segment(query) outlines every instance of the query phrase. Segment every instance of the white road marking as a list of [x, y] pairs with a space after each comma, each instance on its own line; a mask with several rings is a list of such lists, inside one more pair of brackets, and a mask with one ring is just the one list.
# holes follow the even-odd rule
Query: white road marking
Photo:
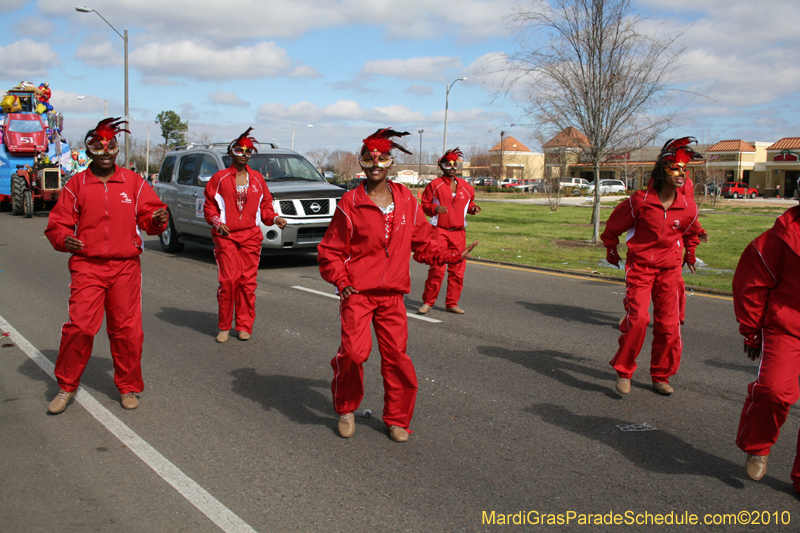
[[[324, 292], [300, 286], [292, 286], [292, 288], [323, 296], [333, 298], [337, 300], [340, 299], [338, 295]], [[407, 312], [407, 317], [432, 323], [441, 323], [441, 320], [434, 319], [424, 316]]]
[[[255, 530], [179, 469], [98, 402], [95, 398], [83, 389], [79, 388], [74, 400], [80, 404], [105, 427], [163, 479], [226, 533], [256, 533]], [[48, 359], [0, 315], [0, 329], [12, 335], [10, 337], [18, 347], [55, 381], [54, 364]]]

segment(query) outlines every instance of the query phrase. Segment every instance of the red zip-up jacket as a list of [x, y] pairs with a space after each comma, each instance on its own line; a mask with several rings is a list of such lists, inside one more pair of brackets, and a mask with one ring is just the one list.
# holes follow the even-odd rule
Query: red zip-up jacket
[[788, 210], [777, 219], [773, 227], [755, 239], [744, 251], [737, 266], [733, 281], [734, 310], [739, 326], [740, 333], [746, 337], [759, 333], [766, 327], [787, 333], [800, 339], [800, 205]]
[[84, 245], [84, 249], [70, 253], [78, 256], [108, 259], [121, 259], [134, 257], [141, 254], [143, 250], [140, 228], [150, 235], [157, 235], [163, 232], [167, 225], [157, 225], [152, 216], [157, 209], [166, 207], [142, 177], [132, 171], [117, 166], [114, 175], [104, 184], [93, 175], [90, 168], [75, 175], [65, 185], [57, 203], [50, 213], [45, 234], [56, 251], [67, 252], [64, 242], [68, 235], [75, 235]]
[[437, 264], [460, 261], [460, 255], [449, 252], [446, 245], [435, 240], [433, 228], [427, 220], [416, 199], [405, 186], [392, 181], [391, 186], [395, 205], [391, 237], [387, 248], [383, 213], [367, 195], [363, 185], [345, 193], [338, 205], [324, 238], [318, 246], [318, 260], [322, 277], [341, 291], [350, 285], [360, 292], [409, 293], [411, 288], [409, 270], [409, 264], [412, 251], [417, 262], [429, 264]]
[[[430, 182], [426, 187], [422, 196], [422, 207], [425, 214], [431, 217], [430, 223], [442, 229], [451, 230], [463, 229], [467, 224], [465, 218], [467, 213], [472, 213], [475, 207], [474, 200], [474, 188], [463, 180], [456, 178], [456, 194], [454, 198], [452, 192], [451, 178], [442, 176]], [[447, 213], [436, 213], [435, 208], [440, 205], [447, 207]]]
[[276, 214], [272, 208], [273, 198], [262, 175], [258, 172], [246, 166], [249, 178], [249, 187], [246, 200], [241, 213], [237, 209], [236, 176], [236, 169], [232, 166], [214, 173], [205, 188], [204, 217], [207, 222], [214, 227], [212, 231], [216, 234], [218, 223], [226, 224], [231, 232], [244, 229], [258, 228], [262, 221], [267, 227], [273, 225]]
[[684, 246], [693, 250], [700, 242], [699, 238], [702, 228], [698, 221], [699, 210], [693, 199], [687, 199], [682, 190], [677, 190], [675, 201], [666, 211], [659, 200], [657, 191], [650, 184], [647, 189], [636, 191], [628, 200], [621, 203], [614, 209], [606, 224], [606, 228], [601, 237], [606, 247], [618, 245], [620, 235], [626, 232], [627, 260], [636, 264], [660, 268], [670, 268], [682, 266]]

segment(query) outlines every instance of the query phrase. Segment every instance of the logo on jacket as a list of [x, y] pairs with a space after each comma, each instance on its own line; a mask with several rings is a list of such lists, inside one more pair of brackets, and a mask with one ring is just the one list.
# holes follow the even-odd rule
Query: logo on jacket
[[682, 229], [681, 225], [679, 220], [674, 220], [673, 225], [673, 229], [679, 230]]
[[400, 225], [405, 225], [406, 223], [406, 217], [404, 212], [401, 219]]
[[132, 203], [132, 200], [128, 198], [127, 193], [123, 192], [121, 192], [120, 195], [122, 198], [121, 203], [129, 204]]

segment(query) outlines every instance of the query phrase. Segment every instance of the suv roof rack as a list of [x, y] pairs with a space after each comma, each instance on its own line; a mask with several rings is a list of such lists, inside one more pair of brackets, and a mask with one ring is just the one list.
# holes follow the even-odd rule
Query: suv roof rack
[[[192, 143], [185, 145], [178, 146], [174, 147], [171, 151], [176, 151], [189, 150], [197, 148], [213, 149], [214, 148], [227, 148], [230, 143], [226, 142], [216, 142], [212, 143], [205, 144], [201, 143]], [[266, 143], [259, 143], [259, 144], [268, 146], [272, 149], [277, 149], [279, 148], [275, 143], [270, 142]]]

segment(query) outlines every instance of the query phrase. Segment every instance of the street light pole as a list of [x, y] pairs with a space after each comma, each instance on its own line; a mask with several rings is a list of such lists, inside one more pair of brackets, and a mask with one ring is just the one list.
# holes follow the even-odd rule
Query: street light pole
[[291, 149], [292, 150], [294, 150], [294, 143], [295, 129], [298, 127], [306, 127], [313, 128], [313, 125], [309, 124], [305, 124], [307, 125], [293, 125], [292, 128]]
[[418, 184], [421, 180], [421, 174], [422, 160], [421, 162], [422, 154], [422, 135], [424, 130], [420, 129], [418, 132], [420, 136], [420, 140], [419, 161], [418, 182]]
[[93, 100], [104, 107], [104, 117], [108, 119], [107, 108], [107, 102], [104, 98], [102, 102], [102, 103], [97, 99], [91, 96], [87, 95], [79, 95], [78, 94], [77, 99], [82, 100], [86, 98], [89, 98]]
[[[88, 13], [94, 12], [96, 14], [123, 39], [124, 43], [124, 119], [129, 121], [129, 102], [128, 47], [128, 30], [124, 28], [124, 36], [97, 11], [93, 9], [83, 6], [79, 6], [75, 8], [77, 12]], [[125, 133], [125, 168], [129, 168], [130, 134]]]
[[449, 93], [452, 87], [456, 82], [461, 81], [465, 81], [468, 79], [466, 77], [462, 77], [455, 80], [451, 83], [447, 85], [446, 94], [446, 103], [444, 123], [444, 131], [443, 148], [442, 153], [446, 152], [447, 148], [447, 124], [448, 120], [449, 98]]

